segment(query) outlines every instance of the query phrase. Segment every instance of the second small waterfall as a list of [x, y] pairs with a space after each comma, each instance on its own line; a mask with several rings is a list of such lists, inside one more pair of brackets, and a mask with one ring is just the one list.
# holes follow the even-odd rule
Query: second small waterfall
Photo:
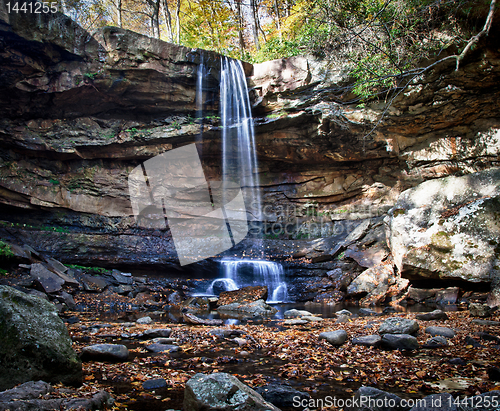
[[221, 277], [213, 281], [207, 290], [206, 294], [214, 294], [221, 291], [230, 291], [242, 288], [248, 286], [268, 286], [268, 303], [279, 303], [288, 301], [287, 285], [285, 281], [283, 267], [278, 263], [270, 261], [254, 260], [238, 260], [226, 259], [220, 261], [221, 267]]

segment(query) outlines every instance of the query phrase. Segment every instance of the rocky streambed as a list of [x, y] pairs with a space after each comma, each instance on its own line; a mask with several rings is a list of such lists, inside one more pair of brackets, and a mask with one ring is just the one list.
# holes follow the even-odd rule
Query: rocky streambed
[[[161, 303], [161, 294], [171, 295], [156, 282], [156, 290], [150, 280], [115, 273], [108, 276], [128, 282], [137, 293], [135, 297], [117, 293], [115, 288], [125, 284], [111, 286], [106, 290], [82, 289], [70, 294], [75, 303], [71, 307], [55, 298], [73, 343], [73, 348], [82, 360], [82, 386], [76, 389], [58, 384], [22, 388], [6, 397], [0, 393], [0, 400], [5, 402], [4, 410], [12, 406], [12, 398], [21, 399], [23, 390], [39, 390], [49, 403], [36, 405], [41, 409], [47, 409], [69, 398], [80, 401], [87, 407], [137, 410], [198, 409], [204, 397], [200, 392], [218, 384], [212, 378], [222, 378], [235, 392], [242, 389], [247, 397], [269, 402], [281, 409], [341, 409], [330, 402], [335, 398], [339, 401], [369, 395], [382, 398], [389, 392], [403, 400], [420, 399], [432, 394], [449, 393], [444, 399], [478, 395], [497, 388], [499, 383], [500, 315], [485, 305], [471, 303], [462, 310], [445, 312], [440, 310], [423, 313], [403, 313], [390, 309], [378, 313], [369, 309], [337, 311], [328, 318], [302, 310], [287, 310], [281, 318], [247, 315], [236, 324], [215, 325], [193, 324], [181, 319], [183, 311], [201, 319], [206, 318], [196, 310], [197, 299], [171, 301], [169, 305]], [[26, 291], [26, 274], [1, 280]], [[252, 290], [240, 300], [240, 305], [251, 304], [251, 297], [260, 298], [259, 290]], [[250, 388], [263, 396], [253, 398], [248, 392]], [[151, 287], [150, 292], [140, 292], [141, 285]], [[231, 303], [231, 293], [223, 296], [225, 303]], [[264, 402], [261, 409], [273, 409]], [[215, 409], [213, 402], [204, 409]], [[36, 324], [42, 330], [45, 324]], [[63, 403], [72, 407], [76, 403]]]

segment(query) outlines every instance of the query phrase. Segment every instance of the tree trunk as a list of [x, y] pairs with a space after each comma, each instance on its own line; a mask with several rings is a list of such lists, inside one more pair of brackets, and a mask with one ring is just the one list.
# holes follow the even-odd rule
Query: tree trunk
[[258, 12], [256, 2], [256, 0], [250, 0], [250, 5], [252, 13], [253, 21], [253, 31], [254, 43], [257, 51], [260, 50], [259, 35], [259, 31]]
[[291, 14], [292, 2], [291, 0], [286, 0], [286, 16], [289, 17], [290, 17]]
[[149, 15], [150, 19], [151, 27], [151, 33], [153, 37], [160, 38], [159, 19], [159, 14], [161, 2], [161, 0], [147, 0], [147, 2], [151, 9], [151, 14]]
[[172, 20], [172, 17], [169, 8], [168, 4], [168, 0], [164, 0], [163, 4], [164, 6], [164, 12], [167, 32], [168, 41], [173, 42]]
[[158, 38], [159, 40], [160, 36], [160, 32], [159, 17], [160, 12], [161, 0], [157, 0], [152, 4], [154, 4], [153, 13], [154, 33], [154, 37]]
[[117, 23], [118, 27], [122, 28], [123, 27], [122, 18], [122, 0], [116, 0], [117, 16]]
[[245, 45], [244, 36], [243, 17], [241, 9], [241, 2], [238, 0], [235, 1], [236, 5], [236, 10], [238, 25], [238, 31], [239, 41], [240, 53], [242, 60], [244, 57]]
[[278, 0], [274, 0], [275, 11], [276, 15], [276, 24], [279, 36], [280, 41], [282, 41], [282, 33], [280, 19], [280, 13], [279, 9]]
[[180, 44], [180, 12], [181, 0], [177, 0], [176, 15], [176, 43], [179, 44]]

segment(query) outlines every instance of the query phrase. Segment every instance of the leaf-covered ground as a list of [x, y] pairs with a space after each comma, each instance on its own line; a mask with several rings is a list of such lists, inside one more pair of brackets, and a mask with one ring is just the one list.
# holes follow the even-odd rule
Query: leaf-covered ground
[[[445, 348], [423, 349], [411, 352], [391, 351], [350, 344], [353, 337], [377, 333], [378, 325], [389, 316], [398, 315], [407, 318], [414, 318], [415, 314], [395, 314], [382, 316], [352, 318], [349, 322], [338, 324], [332, 319], [300, 326], [283, 326], [283, 320], [227, 326], [245, 333], [233, 338], [221, 338], [208, 333], [215, 327], [170, 323], [165, 319], [146, 325], [132, 323], [96, 321], [93, 313], [76, 314], [82, 321], [68, 326], [78, 352], [86, 345], [107, 342], [125, 344], [130, 350], [130, 361], [121, 363], [84, 362], [84, 390], [104, 388], [111, 392], [116, 401], [114, 409], [149, 410], [181, 409], [185, 382], [196, 373], [227, 372], [233, 374], [253, 388], [270, 382], [287, 383], [300, 390], [309, 392], [312, 398], [331, 396], [347, 399], [361, 385], [373, 386], [405, 397], [420, 398], [429, 394], [446, 391], [456, 395], [471, 395], [500, 388], [500, 384], [488, 379], [487, 368], [500, 362], [500, 346], [498, 342], [481, 339], [473, 334], [483, 332], [498, 336], [500, 327], [479, 325], [472, 322], [468, 311], [448, 312], [449, 319], [442, 321], [420, 321], [420, 330], [417, 337], [421, 345], [431, 337], [423, 332], [427, 326], [436, 325], [455, 329], [456, 335]], [[171, 337], [183, 348], [181, 353], [150, 353], [144, 348], [150, 342], [127, 337], [147, 330], [166, 327], [172, 329]], [[343, 328], [348, 333], [348, 341], [339, 348], [317, 338], [321, 332]], [[146, 390], [141, 386], [144, 381], [164, 377], [168, 387], [155, 390]], [[470, 335], [480, 342], [483, 347], [473, 347], [464, 341]], [[463, 359], [463, 365], [449, 363], [454, 358]], [[96, 329], [95, 324], [106, 325]]]

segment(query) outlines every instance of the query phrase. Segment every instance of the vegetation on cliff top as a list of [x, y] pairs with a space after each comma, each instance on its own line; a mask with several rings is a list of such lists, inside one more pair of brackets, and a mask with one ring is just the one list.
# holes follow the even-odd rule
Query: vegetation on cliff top
[[481, 33], [490, 8], [494, 8], [496, 0], [295, 0], [209, 0], [91, 0], [82, 7], [84, 0], [66, 0], [64, 7], [66, 13], [90, 31], [100, 26], [114, 25], [187, 46], [207, 49], [252, 62], [257, 62], [302, 54], [314, 54], [333, 63], [341, 62], [355, 80], [354, 92], [363, 99], [397, 87], [397, 79], [418, 66], [422, 60], [432, 58], [446, 49], [465, 50], [476, 34]]

